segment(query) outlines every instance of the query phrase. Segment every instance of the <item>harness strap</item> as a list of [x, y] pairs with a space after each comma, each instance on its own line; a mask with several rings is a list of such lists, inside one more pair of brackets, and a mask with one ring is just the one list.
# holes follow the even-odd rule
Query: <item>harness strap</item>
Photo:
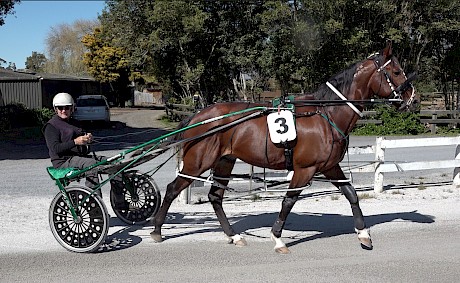
[[[336, 89], [331, 83], [327, 82], [326, 81], [326, 85], [340, 98], [345, 101], [348, 99]], [[355, 112], [361, 117], [363, 117], [363, 113], [356, 108], [351, 102], [346, 102], [347, 105]]]
[[347, 137], [338, 127], [334, 122], [330, 120], [328, 116], [323, 113], [319, 114], [325, 119], [327, 120], [330, 125], [334, 128], [345, 138]]
[[291, 147], [285, 142], [282, 143], [284, 149], [285, 161], [286, 169], [289, 171], [293, 171], [293, 150], [295, 150]]

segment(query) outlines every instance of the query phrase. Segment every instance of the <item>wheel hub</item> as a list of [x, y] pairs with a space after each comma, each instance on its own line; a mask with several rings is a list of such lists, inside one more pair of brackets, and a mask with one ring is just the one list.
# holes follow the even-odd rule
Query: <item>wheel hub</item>
[[80, 216], [76, 216], [78, 217], [74, 220], [75, 224], [79, 224], [82, 223], [82, 217]]
[[133, 195], [131, 198], [132, 201], [134, 202], [138, 202], [139, 200], [139, 196], [137, 195]]

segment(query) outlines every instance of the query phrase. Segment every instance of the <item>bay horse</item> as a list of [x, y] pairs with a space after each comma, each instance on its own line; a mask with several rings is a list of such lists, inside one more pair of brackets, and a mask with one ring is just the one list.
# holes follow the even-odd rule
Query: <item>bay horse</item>
[[[393, 55], [390, 41], [384, 49], [362, 61], [351, 66], [332, 77], [313, 94], [296, 96], [293, 102], [310, 100], [323, 101], [334, 101], [338, 103], [295, 104], [295, 119], [297, 135], [293, 143], [292, 165], [293, 175], [283, 200], [280, 212], [271, 230], [271, 237], [275, 244], [274, 250], [279, 253], [291, 252], [282, 241], [281, 236], [286, 219], [302, 191], [309, 183], [316, 173], [321, 173], [337, 187], [350, 203], [356, 232], [363, 249], [373, 249], [369, 228], [366, 226], [355, 189], [346, 178], [339, 164], [343, 158], [348, 146], [348, 135], [359, 118], [365, 102], [375, 95], [383, 99], [394, 99], [392, 103], [401, 110], [414, 110], [419, 100], [412, 85], [402, 69], [397, 59]], [[214, 182], [211, 186], [208, 197], [223, 230], [230, 242], [240, 246], [247, 245], [245, 239], [234, 231], [227, 218], [222, 205], [225, 189], [237, 158], [249, 164], [259, 167], [280, 170], [286, 169], [285, 149], [272, 143], [269, 137], [266, 115], [260, 115], [215, 132], [211, 135], [204, 135], [208, 131], [235, 121], [240, 115], [235, 115], [183, 131], [178, 134], [186, 141], [182, 145], [183, 167], [177, 177], [168, 185], [162, 205], [153, 219], [154, 229], [151, 233], [151, 238], [156, 242], [163, 241], [161, 229], [171, 204], [181, 191], [191, 184], [193, 179], [187, 177], [197, 177], [209, 169], [213, 172]], [[215, 104], [197, 113], [188, 120], [182, 123], [179, 128], [226, 114], [258, 106], [270, 106], [262, 103], [229, 102]], [[196, 141], [192, 137], [204, 136]]]

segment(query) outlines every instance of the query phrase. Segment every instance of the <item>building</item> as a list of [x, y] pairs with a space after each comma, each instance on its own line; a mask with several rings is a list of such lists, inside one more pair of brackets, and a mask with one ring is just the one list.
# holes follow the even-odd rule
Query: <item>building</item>
[[91, 78], [87, 78], [56, 74], [37, 73], [26, 71], [13, 71], [0, 68], [0, 106], [19, 103], [30, 109], [47, 108], [52, 108], [52, 100], [55, 94], [61, 92], [67, 92], [72, 95], [75, 100], [79, 95], [102, 94], [102, 87], [100, 83]]

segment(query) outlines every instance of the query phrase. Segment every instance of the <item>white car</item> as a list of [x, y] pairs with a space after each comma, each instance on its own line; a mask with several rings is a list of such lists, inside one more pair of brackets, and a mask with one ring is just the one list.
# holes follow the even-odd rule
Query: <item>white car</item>
[[101, 95], [82, 95], [77, 98], [75, 108], [73, 115], [74, 119], [82, 121], [99, 121], [110, 122], [110, 110], [108, 102], [105, 96]]

